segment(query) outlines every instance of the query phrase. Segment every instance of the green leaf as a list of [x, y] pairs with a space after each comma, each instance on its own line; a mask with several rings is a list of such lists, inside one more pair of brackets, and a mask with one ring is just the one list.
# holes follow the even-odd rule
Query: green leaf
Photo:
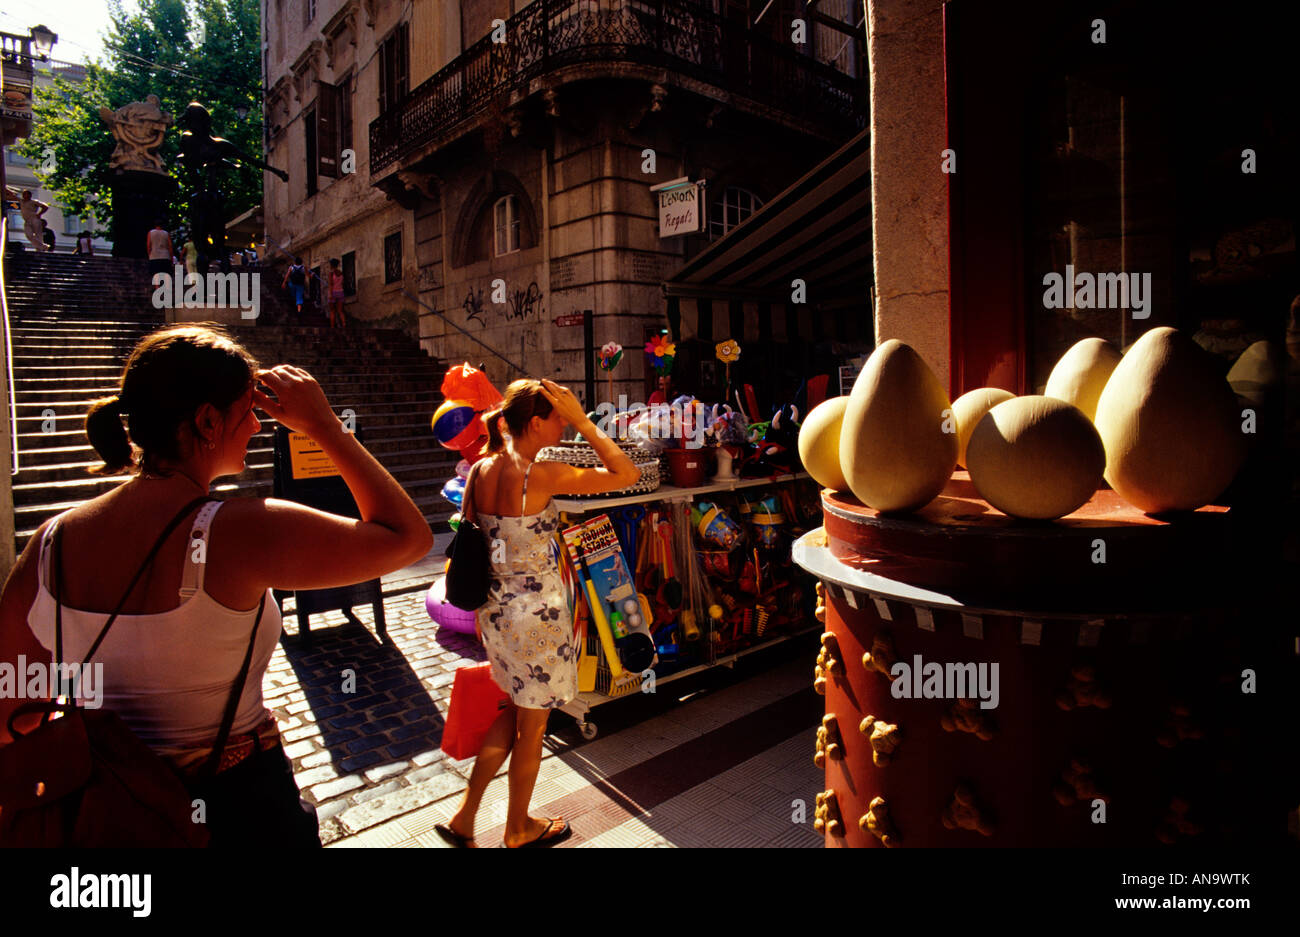
[[[113, 110], [155, 93], [163, 110], [178, 121], [190, 101], [200, 101], [213, 115], [213, 134], [227, 138], [252, 157], [261, 157], [263, 140], [259, 51], [260, 24], [257, 0], [199, 0], [191, 7], [180, 0], [144, 0], [129, 12], [119, 0], [110, 0], [110, 26], [105, 35], [106, 55], [88, 65], [86, 81], [78, 85], [58, 78], [51, 87], [37, 89], [32, 134], [15, 148], [36, 166], [38, 179], [74, 214], [95, 218], [90, 227], [107, 234], [113, 211], [109, 163], [114, 147], [113, 137], [98, 115], [101, 105]], [[227, 166], [220, 180], [229, 220], [262, 202], [262, 172], [249, 166]], [[189, 195], [195, 183], [177, 162], [181, 129], [174, 124], [168, 130], [160, 155], [179, 188], [167, 225], [174, 229], [189, 218]], [[53, 156], [53, 171], [39, 171], [48, 154]], [[234, 110], [242, 105], [250, 110], [242, 122]], [[195, 43], [201, 23], [204, 42]]]

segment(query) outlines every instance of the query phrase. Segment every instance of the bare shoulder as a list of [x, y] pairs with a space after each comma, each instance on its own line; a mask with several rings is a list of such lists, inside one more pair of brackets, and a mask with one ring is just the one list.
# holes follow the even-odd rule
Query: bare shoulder
[[565, 463], [554, 461], [535, 461], [532, 465], [529, 476], [530, 490], [544, 491], [549, 494], [564, 493], [557, 490], [572, 476], [566, 471], [573, 468]]

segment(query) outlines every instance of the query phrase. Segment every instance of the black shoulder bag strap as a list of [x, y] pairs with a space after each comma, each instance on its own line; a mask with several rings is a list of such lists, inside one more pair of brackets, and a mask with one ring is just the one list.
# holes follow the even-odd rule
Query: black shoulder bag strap
[[263, 614], [266, 601], [266, 592], [264, 591], [260, 600], [257, 614], [242, 665], [227, 702], [221, 725], [213, 750], [199, 775], [204, 778], [210, 778], [216, 774], [229, 736], [250, 668], [252, 655], [258, 630]]
[[[214, 748], [202, 771], [205, 777], [215, 773], [228, 738], [250, 666], [257, 633], [264, 611], [266, 596], [263, 592], [242, 665], [225, 708], [221, 725]], [[179, 525], [195, 508], [213, 499], [203, 495], [185, 505], [162, 532], [134, 577], [116, 608], [97, 636], [82, 663], [82, 669], [89, 662], [120, 614], [135, 587], [166, 541]], [[56, 663], [62, 673], [62, 629], [61, 625], [62, 595], [62, 526], [55, 524], [52, 547], [54, 552], [56, 617]]]
[[[473, 465], [466, 480], [466, 485], [463, 494], [463, 503], [462, 518], [468, 519], [473, 523], [477, 524], [477, 511], [473, 504], [472, 492], [473, 482], [476, 476], [481, 460]], [[474, 515], [470, 518], [468, 514]]]

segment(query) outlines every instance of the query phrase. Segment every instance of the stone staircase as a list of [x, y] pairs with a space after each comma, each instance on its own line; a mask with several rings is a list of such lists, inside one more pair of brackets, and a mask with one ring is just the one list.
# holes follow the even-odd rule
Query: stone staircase
[[[11, 309], [63, 316], [106, 316], [112, 318], [135, 314], [147, 319], [162, 314], [151, 305], [153, 289], [149, 282], [148, 261], [99, 255], [88, 257], [71, 254], [41, 253], [26, 250], [9, 253], [5, 258], [6, 293]], [[305, 307], [305, 318], [298, 320], [288, 292], [279, 288], [284, 269], [267, 268], [261, 271], [261, 314], [258, 321], [264, 324], [327, 324], [327, 318], [323, 311]]]
[[[20, 472], [13, 479], [16, 545], [20, 551], [44, 519], [120, 484], [122, 477], [100, 478], [86, 472], [99, 462], [83, 431], [84, 415], [92, 399], [114, 393], [126, 357], [139, 338], [164, 325], [162, 315], [148, 304], [145, 265], [133, 261], [41, 255], [39, 264], [13, 264], [5, 270], [12, 336]], [[430, 430], [430, 417], [442, 399], [438, 391], [446, 366], [426, 355], [415, 341], [399, 330], [268, 325], [260, 318], [257, 324], [228, 330], [266, 366], [286, 362], [305, 368], [319, 380], [336, 413], [352, 408], [365, 445], [419, 504], [436, 533], [444, 531], [453, 508], [440, 495], [441, 486], [453, 473], [459, 455], [438, 445]], [[220, 498], [272, 495], [272, 421], [264, 419], [264, 430], [252, 438], [246, 470], [238, 476], [220, 479], [213, 489]], [[23, 272], [34, 272], [36, 284], [24, 280]]]

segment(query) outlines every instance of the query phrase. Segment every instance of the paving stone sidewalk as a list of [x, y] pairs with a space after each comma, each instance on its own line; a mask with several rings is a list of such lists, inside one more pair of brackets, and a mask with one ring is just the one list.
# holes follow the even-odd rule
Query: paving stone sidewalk
[[[302, 796], [316, 806], [325, 844], [355, 840], [366, 845], [384, 845], [402, 828], [390, 822], [410, 814], [442, 817], [465, 786], [473, 762], [448, 760], [439, 747], [456, 670], [485, 659], [477, 638], [440, 628], [428, 617], [424, 604], [427, 587], [443, 569], [442, 542], [423, 561], [384, 579], [384, 608], [389, 644], [378, 641], [369, 605], [354, 609], [360, 628], [339, 612], [314, 615], [309, 641], [300, 640], [291, 598], [286, 604], [285, 639], [278, 643], [263, 683], [266, 704], [276, 715]], [[700, 700], [680, 709], [683, 714], [694, 713], [683, 728], [672, 725], [686, 714], [653, 719], [664, 707], [646, 711], [651, 721], [635, 732], [642, 758], [660, 750], [644, 743], [650, 737], [662, 748], [715, 729], [771, 699], [771, 686], [739, 693], [734, 702]], [[566, 789], [583, 788], [634, 760], [626, 753], [633, 737], [615, 744], [595, 772], [590, 758], [609, 745], [583, 743], [567, 716], [555, 715], [543, 759], [575, 751], [569, 767], [543, 768]], [[781, 796], [794, 792], [815, 793], [816, 781], [810, 774], [812, 743], [806, 740], [773, 754], [786, 770]], [[808, 682], [804, 666], [779, 684], [786, 695]], [[560, 793], [539, 783], [538, 800]], [[609, 808], [599, 797], [584, 809]], [[795, 726], [816, 726], [813, 713]], [[630, 835], [610, 829], [603, 839]], [[416, 844], [406, 833], [402, 845]]]
[[313, 616], [310, 642], [297, 641], [294, 617], [286, 615], [287, 640], [278, 645], [264, 680], [265, 703], [276, 715], [295, 776], [305, 798], [317, 807], [323, 841], [328, 842], [434, 801], [463, 787], [466, 778], [448, 765], [440, 749], [442, 729], [456, 670], [484, 659], [476, 639], [440, 629], [427, 617], [422, 590], [385, 598], [385, 616], [390, 644], [381, 644], [375, 635], [371, 608], [360, 605], [354, 612], [365, 628], [355, 627], [339, 612]]

